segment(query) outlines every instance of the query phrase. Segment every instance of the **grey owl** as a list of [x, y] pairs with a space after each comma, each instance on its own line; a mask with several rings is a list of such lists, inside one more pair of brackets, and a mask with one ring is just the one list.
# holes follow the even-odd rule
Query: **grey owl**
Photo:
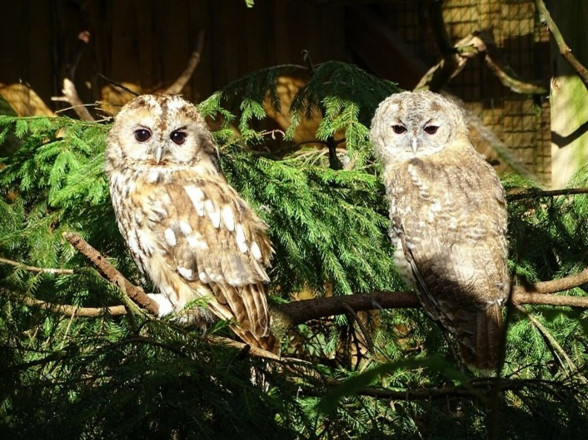
[[192, 320], [203, 326], [217, 318], [231, 321], [233, 330], [246, 342], [273, 351], [275, 342], [270, 332], [270, 320], [264, 283], [269, 280], [266, 272], [273, 250], [267, 234], [267, 226], [228, 183], [220, 170], [217, 147], [204, 120], [195, 107], [178, 96], [162, 95], [143, 95], [132, 100], [120, 110], [109, 133], [105, 155], [107, 176], [113, 205], [120, 231], [136, 264], [160, 292], [149, 296], [158, 303], [160, 316], [181, 310], [190, 300], [203, 299], [208, 304], [189, 313]]
[[399, 271], [414, 287], [424, 310], [456, 338], [462, 359], [470, 366], [483, 370], [495, 368], [500, 362], [504, 337], [502, 307], [509, 295], [510, 281], [507, 263], [507, 214], [504, 190], [495, 171], [472, 147], [462, 110], [456, 105], [440, 95], [430, 92], [402, 92], [389, 97], [380, 104], [372, 120], [370, 137], [376, 153], [383, 165], [383, 177], [389, 202], [389, 212], [392, 226], [390, 234], [395, 247], [395, 257]]

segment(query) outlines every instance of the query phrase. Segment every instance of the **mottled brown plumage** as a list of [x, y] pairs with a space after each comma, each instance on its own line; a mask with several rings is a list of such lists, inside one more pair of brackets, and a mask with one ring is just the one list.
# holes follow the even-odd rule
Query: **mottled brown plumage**
[[149, 296], [158, 302], [160, 315], [181, 311], [192, 300], [204, 299], [208, 306], [190, 309], [190, 320], [202, 326], [217, 318], [231, 321], [233, 330], [246, 342], [273, 351], [275, 342], [270, 332], [270, 321], [264, 283], [269, 281], [266, 271], [273, 251], [267, 233], [267, 226], [227, 182], [220, 170], [216, 145], [208, 128], [194, 106], [177, 96], [161, 95], [142, 95], [125, 105], [116, 118], [108, 137], [106, 153], [106, 168], [113, 205], [120, 230], [137, 265], [160, 292]]
[[414, 287], [425, 311], [451, 333], [458, 342], [461, 356], [468, 365], [482, 369], [495, 368], [500, 361], [503, 338], [502, 306], [508, 297], [510, 284], [507, 263], [507, 244], [506, 239], [507, 217], [504, 191], [494, 170], [475, 150], [470, 142], [461, 109], [438, 94], [404, 92], [393, 95], [381, 103], [372, 121], [371, 138], [376, 153], [384, 165], [384, 180], [390, 205], [391, 237], [396, 247], [395, 257], [400, 271]]

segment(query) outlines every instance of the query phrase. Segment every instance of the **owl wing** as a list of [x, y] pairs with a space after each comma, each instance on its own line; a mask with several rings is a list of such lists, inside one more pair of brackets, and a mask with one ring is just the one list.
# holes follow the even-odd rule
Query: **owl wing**
[[[273, 252], [267, 233], [267, 226], [249, 207], [233, 188], [223, 179], [188, 179], [184, 177], [166, 185], [147, 185], [144, 189], [148, 196], [144, 207], [146, 218], [153, 220], [148, 228], [154, 236], [155, 246], [163, 261], [161, 267], [169, 274], [164, 278], [179, 286], [173, 291], [180, 297], [212, 292], [215, 298], [208, 305], [216, 315], [225, 320], [236, 320], [242, 333], [250, 333], [259, 338], [269, 336], [269, 314], [264, 285], [269, 279], [265, 270]], [[188, 300], [180, 298], [179, 303], [183, 305]], [[191, 289], [186, 294], [186, 285]]]
[[436, 164], [415, 159], [397, 169], [391, 191], [395, 202], [391, 208], [393, 228], [401, 242], [404, 254], [411, 270], [417, 293], [426, 312], [457, 336], [465, 361], [477, 365], [494, 364], [500, 352], [502, 318], [501, 307], [509, 292], [509, 279], [507, 266], [506, 223], [506, 207], [503, 190], [495, 173], [480, 157], [465, 161], [467, 167], [454, 163]]

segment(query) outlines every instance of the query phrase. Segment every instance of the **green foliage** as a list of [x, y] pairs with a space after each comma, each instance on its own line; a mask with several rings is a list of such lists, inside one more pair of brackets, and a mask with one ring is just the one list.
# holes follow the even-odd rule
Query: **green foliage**
[[[89, 308], [120, 304], [120, 293], [62, 238], [62, 232], [77, 231], [131, 280], [144, 284], [125, 248], [115, 223], [103, 169], [103, 151], [109, 124], [88, 123], [64, 118], [0, 118], [0, 202], [0, 432], [14, 438], [477, 438], [581, 437], [588, 427], [585, 375], [587, 316], [571, 308], [527, 307], [536, 324], [520, 311], [510, 311], [505, 365], [498, 382], [460, 369], [437, 326], [419, 310], [394, 310], [347, 314], [309, 322], [286, 331], [282, 353], [304, 361], [271, 361], [248, 356], [220, 343], [202, 337], [200, 330], [179, 329], [174, 323], [135, 315], [74, 317], [32, 305], [36, 300]], [[310, 72], [298, 66], [268, 68], [231, 83], [199, 105], [201, 113], [222, 123], [216, 133], [224, 174], [268, 224], [276, 253], [270, 274], [272, 299], [284, 303], [308, 291], [318, 296], [402, 289], [393, 265], [384, 192], [371, 153], [367, 129], [377, 104], [396, 89], [394, 85], [341, 62], [328, 62]], [[511, 267], [519, 280], [538, 281], [567, 275], [587, 267], [587, 196], [546, 197], [538, 195], [510, 201]], [[295, 94], [289, 110], [291, 125], [285, 131], [286, 155], [272, 152], [267, 113], [282, 109], [277, 87], [279, 76], [292, 73], [307, 75], [308, 83]], [[294, 130], [308, 118], [319, 118], [316, 138], [328, 144], [344, 136], [344, 147], [335, 152], [346, 169], [334, 170], [324, 148], [294, 146]], [[507, 188], [528, 190], [531, 186], [514, 175], [503, 180]], [[574, 185], [586, 185], [587, 170], [577, 175]], [[208, 331], [214, 335], [228, 332], [221, 325]], [[17, 141], [18, 149], [4, 149], [4, 145]], [[586, 295], [579, 287], [569, 295]]]

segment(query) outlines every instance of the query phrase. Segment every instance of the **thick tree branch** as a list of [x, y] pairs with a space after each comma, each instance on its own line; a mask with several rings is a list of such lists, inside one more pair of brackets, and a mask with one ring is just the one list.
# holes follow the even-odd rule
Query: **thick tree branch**
[[571, 48], [566, 43], [558, 27], [552, 18], [543, 0], [535, 0], [536, 8], [543, 17], [549, 29], [552, 34], [561, 54], [564, 58], [574, 69], [584, 84], [587, 89], [588, 87], [588, 71], [573, 54]]
[[530, 290], [523, 287], [518, 287], [525, 290], [526, 293], [533, 292], [541, 293], [545, 294], [559, 292], [571, 289], [582, 285], [588, 283], [588, 269], [586, 269], [581, 272], [573, 275], [550, 281], [538, 282], [532, 285]]
[[[303, 300], [273, 306], [276, 318], [286, 327], [329, 316], [349, 313], [350, 310], [356, 311], [403, 308], [419, 308], [420, 304], [413, 292], [374, 291], [367, 293]], [[588, 308], [588, 297], [553, 295], [552, 293], [565, 291], [588, 283], [588, 268], [581, 272], [567, 277], [550, 281], [538, 282], [534, 284], [514, 287], [510, 302], [514, 305], [529, 304]], [[76, 233], [65, 233], [64, 237], [79, 251], [91, 260], [107, 279], [121, 288], [131, 299], [154, 315], [158, 314], [158, 306], [144, 292], [141, 288], [134, 285], [115, 269], [103, 256]], [[96, 316], [104, 313], [104, 308], [81, 308], [70, 305], [61, 305], [44, 302], [29, 297], [24, 300], [28, 304], [61, 313], [65, 315]], [[108, 312], [114, 315], [123, 315], [122, 306], [108, 307]], [[19, 263], [3, 258], [0, 263], [8, 263], [15, 266]], [[27, 267], [32, 271], [47, 270], [42, 268]]]
[[355, 311], [362, 311], [384, 309], [407, 308], [416, 308], [421, 306], [416, 296], [411, 292], [399, 292], [375, 291], [369, 293], [302, 300], [276, 306], [276, 309], [282, 314], [286, 316], [291, 326], [303, 323], [313, 319], [317, 319], [333, 315], [338, 315], [347, 313], [349, 308]]

